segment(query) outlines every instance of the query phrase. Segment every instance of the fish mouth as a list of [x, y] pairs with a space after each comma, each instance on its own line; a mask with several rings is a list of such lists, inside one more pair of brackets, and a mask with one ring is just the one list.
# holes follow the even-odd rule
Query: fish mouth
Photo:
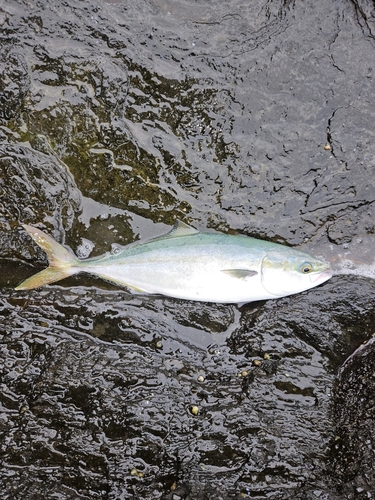
[[326, 281], [332, 277], [333, 273], [333, 272], [330, 268], [319, 273], [314, 273], [314, 275], [310, 276], [310, 279], [311, 283], [317, 284], [322, 283]]

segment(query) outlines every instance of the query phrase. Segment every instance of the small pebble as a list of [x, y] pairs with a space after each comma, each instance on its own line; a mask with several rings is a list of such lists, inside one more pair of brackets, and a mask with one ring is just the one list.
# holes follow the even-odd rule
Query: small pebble
[[141, 478], [144, 477], [144, 473], [140, 471], [139, 472], [136, 468], [132, 468], [130, 472], [130, 473], [132, 476], [136, 476]]
[[198, 416], [199, 411], [199, 407], [195, 405], [194, 404], [191, 408], [191, 413], [196, 416], [197, 414]]

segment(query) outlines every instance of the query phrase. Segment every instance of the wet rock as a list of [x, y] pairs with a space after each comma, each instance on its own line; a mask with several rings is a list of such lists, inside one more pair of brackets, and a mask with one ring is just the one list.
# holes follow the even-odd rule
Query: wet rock
[[[8, 36], [15, 40], [27, 57], [31, 82], [27, 104], [9, 125], [24, 140], [40, 135], [46, 136], [55, 151], [70, 168], [81, 191], [98, 202], [121, 208], [151, 219], [171, 224], [176, 217], [217, 229], [234, 230], [300, 244], [307, 238], [317, 238], [335, 218], [348, 218], [353, 210], [373, 202], [373, 187], [370, 175], [372, 135], [370, 125], [374, 120], [371, 92], [371, 61], [363, 22], [369, 23], [370, 8], [344, 3], [337, 6], [292, 5], [277, 2], [272, 7], [247, 4], [246, 11], [234, 1], [228, 7], [216, 2], [212, 12], [196, 6], [193, 14], [181, 3], [159, 2], [153, 6], [143, 3], [130, 9], [118, 4], [108, 4], [105, 9], [85, 2], [77, 6], [57, 6], [52, 3], [26, 11], [15, 6], [6, 13]], [[332, 147], [328, 152], [323, 147], [328, 141]]]
[[356, 235], [361, 234], [364, 236], [367, 234], [373, 234], [375, 231], [375, 227], [374, 223], [375, 219], [375, 207], [374, 203], [364, 203], [361, 207], [361, 202], [359, 202], [357, 208], [350, 213], [344, 214], [342, 217], [338, 217], [335, 222], [329, 224], [327, 230], [329, 240], [337, 245], [347, 244], [351, 242]]
[[15, 117], [20, 111], [24, 103], [24, 99], [29, 91], [30, 85], [30, 77], [27, 63], [23, 55], [17, 50], [12, 51], [12, 49], [4, 44], [1, 51], [0, 58], [0, 123], [5, 123], [5, 120], [9, 120]]
[[[363, 338], [367, 315], [371, 309], [365, 282], [361, 287], [362, 312], [350, 299], [341, 306], [345, 318], [340, 318], [323, 341], [321, 337], [328, 325], [328, 310], [344, 300], [338, 282], [329, 290], [313, 290], [305, 294], [262, 305], [246, 305], [241, 316], [233, 306], [225, 306], [226, 312], [207, 304], [207, 313], [213, 318], [233, 316], [225, 332], [217, 333], [215, 322], [203, 320], [206, 306], [202, 305], [202, 327], [192, 326], [177, 308], [179, 301], [130, 295], [125, 292], [79, 287], [68, 289], [52, 287], [30, 293], [2, 293], [1, 312], [8, 322], [1, 326], [3, 433], [8, 438], [1, 444], [6, 460], [0, 473], [7, 477], [6, 491], [40, 491], [43, 478], [52, 470], [47, 483], [52, 491], [61, 492], [68, 487], [84, 498], [96, 498], [134, 495], [146, 498], [204, 498], [208, 495], [226, 498], [252, 497], [299, 498], [313, 499], [316, 487], [331, 499], [340, 498], [330, 489], [325, 471], [325, 457], [333, 433], [329, 411], [331, 386], [335, 377], [330, 356], [339, 356], [335, 351], [343, 338], [349, 344]], [[34, 471], [30, 477], [12, 474], [20, 464]], [[335, 296], [328, 305], [322, 299], [322, 294]], [[315, 321], [306, 322], [306, 309]], [[192, 414], [192, 407], [198, 407], [198, 414]], [[210, 324], [214, 333], [205, 333]]]
[[372, 498], [375, 482], [374, 463], [375, 437], [375, 383], [374, 374], [375, 352], [375, 340], [371, 339], [352, 354], [340, 370], [334, 396], [333, 416], [335, 425], [335, 434], [332, 440], [331, 455], [331, 468], [332, 480], [337, 483], [338, 491], [343, 493], [347, 499], [363, 499]]
[[[296, 335], [299, 340], [296, 339], [292, 350], [296, 349], [299, 342], [305, 343], [320, 352], [333, 371], [337, 370], [350, 354], [375, 331], [375, 291], [372, 279], [347, 276], [338, 276], [330, 279], [324, 286], [308, 291], [308, 298], [303, 294], [299, 294], [291, 300], [287, 298], [275, 301], [269, 301], [261, 308], [253, 310], [251, 305], [244, 307], [242, 319], [243, 327], [232, 336], [230, 345], [235, 351], [250, 357], [274, 353], [275, 359], [280, 359], [284, 354], [277, 349], [278, 342], [274, 338], [275, 345], [260, 340], [257, 335], [251, 333], [260, 329], [267, 335], [272, 332], [281, 338]], [[252, 339], [247, 341], [247, 335]]]
[[45, 228], [61, 241], [64, 235], [64, 231], [72, 227], [73, 222], [78, 216], [81, 206], [81, 196], [70, 173], [66, 167], [52, 155], [47, 155], [22, 145], [2, 143], [0, 147], [1, 190], [0, 213], [0, 250], [2, 258], [20, 259], [46, 262], [44, 253], [33, 246], [24, 230], [19, 225], [23, 223], [35, 224], [42, 229]]

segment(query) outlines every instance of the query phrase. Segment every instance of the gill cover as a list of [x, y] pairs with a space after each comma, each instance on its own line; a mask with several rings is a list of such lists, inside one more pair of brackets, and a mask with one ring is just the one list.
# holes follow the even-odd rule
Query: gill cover
[[291, 251], [286, 253], [284, 248], [284, 252], [274, 251], [268, 252], [262, 261], [261, 281], [263, 286], [267, 292], [275, 296], [283, 296], [303, 291], [308, 289], [314, 286], [311, 281], [311, 277], [314, 273], [314, 266], [309, 260], [309, 256], [291, 249]]

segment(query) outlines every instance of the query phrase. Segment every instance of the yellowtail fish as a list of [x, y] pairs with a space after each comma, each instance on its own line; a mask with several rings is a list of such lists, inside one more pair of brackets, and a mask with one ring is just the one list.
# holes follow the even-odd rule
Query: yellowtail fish
[[286, 296], [306, 290], [321, 284], [331, 277], [332, 273], [328, 264], [307, 254], [286, 246], [249, 237], [222, 234], [203, 233], [183, 223], [178, 221], [170, 232], [163, 236], [148, 241], [127, 246], [117, 253], [113, 254], [108, 253], [98, 257], [83, 259], [78, 259], [70, 249], [59, 244], [53, 238], [37, 228], [27, 225], [23, 226], [36, 243], [46, 252], [49, 260], [49, 267], [29, 278], [19, 285], [15, 290], [26, 290], [36, 288], [82, 272], [90, 273], [106, 280], [142, 293], [160, 294], [176, 298], [221, 303], [243, 303]]

